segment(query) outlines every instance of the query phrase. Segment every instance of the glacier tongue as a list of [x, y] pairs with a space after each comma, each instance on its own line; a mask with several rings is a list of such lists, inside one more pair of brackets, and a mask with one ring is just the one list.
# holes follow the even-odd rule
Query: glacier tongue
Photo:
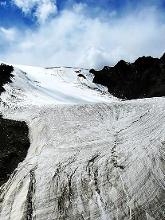
[[79, 219], [92, 220], [123, 220], [131, 219], [150, 220], [154, 219], [159, 220], [165, 218], [164, 212], [165, 188], [164, 177], [165, 157], [164, 153], [165, 145], [165, 98], [157, 98], [127, 101], [123, 102], [107, 95], [105, 88], [90, 83], [91, 76], [84, 72], [85, 78], [77, 79], [77, 75], [73, 73], [73, 69], [69, 70], [62, 68], [43, 71], [43, 68], [19, 67], [25, 74], [18, 69], [15, 73], [15, 78], [12, 84], [5, 85], [6, 91], [1, 96], [1, 110], [4, 116], [16, 119], [26, 120], [30, 130], [30, 146], [27, 157], [19, 165], [6, 184], [0, 188], [0, 220], [63, 220], [75, 220]]

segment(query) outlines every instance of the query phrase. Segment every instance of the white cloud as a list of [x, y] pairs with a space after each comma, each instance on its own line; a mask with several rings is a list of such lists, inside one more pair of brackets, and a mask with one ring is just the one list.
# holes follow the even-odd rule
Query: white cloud
[[56, 14], [57, 12], [57, 8], [55, 4], [50, 1], [43, 1], [43, 3], [38, 5], [37, 9], [36, 10], [35, 15], [38, 19], [39, 23], [44, 23], [50, 15]]
[[13, 0], [13, 3], [23, 11], [23, 13], [28, 14], [33, 14], [37, 19], [39, 23], [44, 23], [51, 15], [55, 15], [57, 13], [57, 9], [56, 2], [55, 0]]
[[0, 37], [6, 41], [9, 41], [10, 43], [14, 41], [15, 41], [17, 33], [16, 29], [14, 28], [7, 28], [9, 29], [2, 27], [0, 27]]
[[52, 66], [57, 66], [62, 65], [67, 66], [101, 67], [105, 65], [115, 64], [114, 63], [121, 59], [126, 59], [127, 61], [131, 61], [140, 56], [145, 55], [159, 56], [164, 52], [165, 38], [165, 25], [159, 19], [159, 12], [152, 8], [144, 9], [139, 12], [130, 13], [130, 14], [124, 17], [117, 18], [109, 17], [103, 19], [100, 17], [95, 18], [88, 16], [86, 12], [81, 8], [76, 7], [72, 10], [64, 10], [61, 14], [50, 21], [40, 26], [38, 30], [34, 31], [27, 31], [18, 35], [15, 43], [10, 48], [7, 53], [3, 55], [2, 59], [12, 63], [17, 63], [33, 65]]

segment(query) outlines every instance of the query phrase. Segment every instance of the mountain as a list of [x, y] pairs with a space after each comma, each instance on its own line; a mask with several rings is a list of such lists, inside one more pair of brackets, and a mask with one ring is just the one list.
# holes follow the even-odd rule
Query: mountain
[[[153, 97], [164, 95], [163, 91], [164, 55], [161, 59], [151, 58], [140, 58], [131, 65], [121, 60], [115, 67], [106, 67], [101, 71], [67, 67], [54, 67], [46, 68], [17, 65], [0, 65], [0, 154], [0, 220], [88, 220], [125, 220], [129, 219], [148, 220], [165, 220], [165, 183], [164, 179], [165, 157], [165, 101], [164, 97]], [[148, 78], [149, 84], [145, 83]], [[157, 88], [161, 89], [156, 93]]]
[[134, 63], [129, 63], [122, 60], [118, 62], [115, 66], [111, 67], [105, 67], [100, 71], [96, 71], [93, 69], [89, 71], [94, 74], [94, 82], [101, 84], [108, 87], [108, 91], [119, 98], [124, 99], [150, 98], [151, 97], [160, 97], [165, 96], [165, 53], [160, 59], [151, 57], [141, 57], [137, 59]]

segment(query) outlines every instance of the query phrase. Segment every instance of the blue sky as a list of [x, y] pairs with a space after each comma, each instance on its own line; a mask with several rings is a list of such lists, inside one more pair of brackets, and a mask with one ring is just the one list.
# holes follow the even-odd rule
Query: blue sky
[[[127, 11], [132, 11], [140, 9], [148, 6], [151, 7], [155, 7], [159, 10], [163, 12], [165, 12], [165, 0], [113, 0], [56, 0], [58, 1], [54, 1], [58, 8], [59, 12], [67, 8], [72, 8], [75, 3], [79, 4], [80, 3], [86, 4], [89, 8], [91, 12], [91, 16], [92, 15], [98, 16], [95, 12], [97, 12], [97, 9], [101, 9], [107, 11], [115, 11], [119, 14], [117, 15], [120, 16], [127, 13]], [[21, 8], [17, 7], [17, 5], [13, 3], [15, 2], [11, 0], [4, 1], [6, 0], [0, 0], [0, 25], [5, 27], [18, 26], [24, 28], [36, 28], [36, 26], [37, 18], [32, 16], [32, 14], [26, 14], [26, 15], [23, 13]], [[35, 6], [33, 9], [34, 10]]]
[[126, 59], [131, 62], [139, 56], [145, 55], [160, 56], [165, 49], [165, 42], [164, 38], [165, 34], [165, 0], [74, 0], [0, 0], [0, 60], [12, 63], [18, 63], [32, 65], [77, 65], [91, 67], [100, 67], [113, 64], [120, 59]]

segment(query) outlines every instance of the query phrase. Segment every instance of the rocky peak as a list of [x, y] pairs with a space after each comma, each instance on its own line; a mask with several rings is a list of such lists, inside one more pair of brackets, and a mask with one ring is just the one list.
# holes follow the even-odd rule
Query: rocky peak
[[164, 63], [165, 59], [165, 53], [160, 59], [151, 57], [152, 56], [146, 57], [141, 57], [137, 59], [134, 63], [129, 63], [122, 60], [117, 63], [114, 67], [104, 67], [101, 71], [96, 71], [93, 69], [89, 71], [94, 74], [94, 82], [108, 87], [109, 92], [113, 95], [119, 98], [126, 99], [147, 98], [156, 96], [160, 97], [165, 95], [165, 70], [164, 65], [162, 67], [162, 62]]

